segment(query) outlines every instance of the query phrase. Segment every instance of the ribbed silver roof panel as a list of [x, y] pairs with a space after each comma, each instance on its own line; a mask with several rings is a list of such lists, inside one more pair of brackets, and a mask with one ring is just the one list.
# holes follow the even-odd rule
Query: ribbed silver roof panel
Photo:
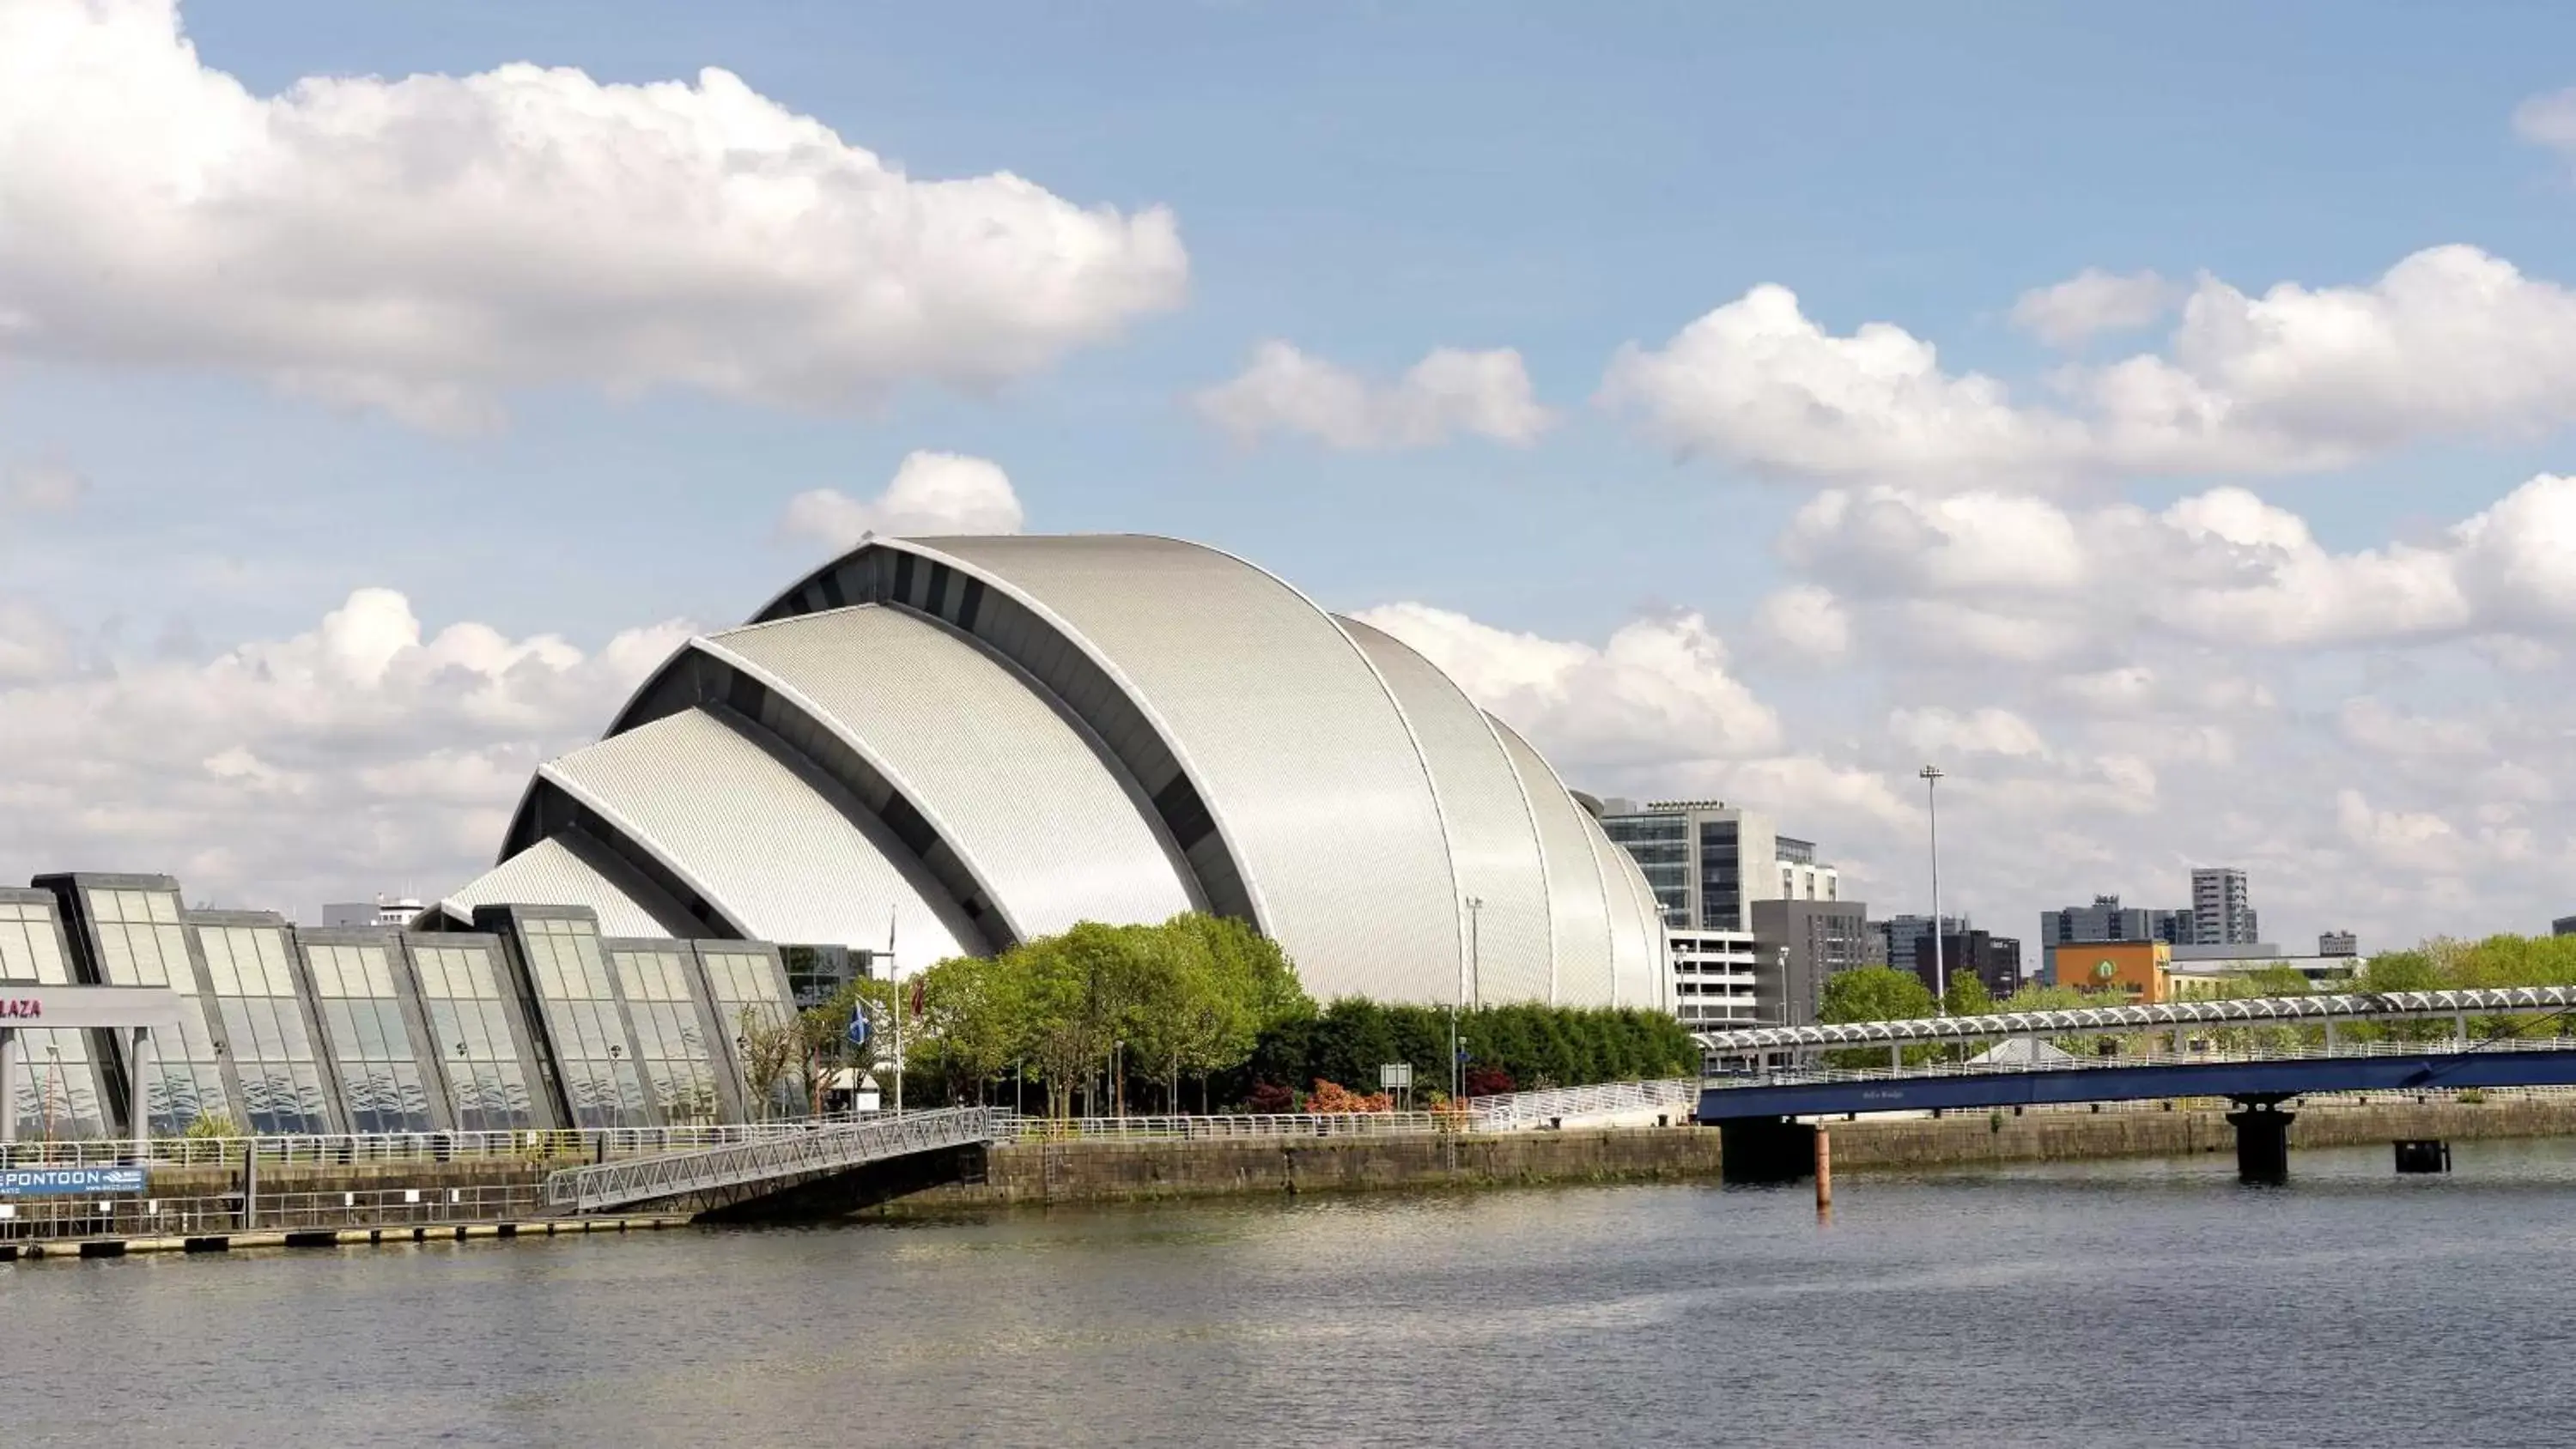
[[899, 959], [907, 970], [962, 951], [987, 952], [988, 945], [873, 816], [842, 799], [841, 788], [783, 750], [758, 741], [757, 727], [702, 707], [665, 716], [546, 764], [540, 776], [591, 809], [691, 888], [748, 939], [882, 949], [891, 911], [900, 919]]
[[441, 900], [438, 908], [461, 922], [469, 922], [476, 906], [504, 904], [585, 906], [597, 914], [602, 931], [610, 936], [659, 937], [693, 934], [687, 914], [606, 848], [577, 831], [568, 830], [537, 842]]
[[1282, 582], [1242, 561], [1192, 543], [1141, 536], [892, 539], [881, 546], [949, 566], [1034, 604], [1102, 661], [1165, 737], [1244, 873], [1258, 921], [1294, 959], [1307, 989], [1320, 999], [1351, 993], [1404, 1002], [1454, 1000], [1462, 915], [1425, 766], [1391, 695], [1358, 647], [1321, 610]]
[[1131, 924], [1158, 921], [1194, 907], [1173, 852], [1153, 824], [1150, 803], [1138, 797], [1088, 733], [1042, 696], [1021, 673], [951, 627], [909, 611], [863, 604], [729, 631], [696, 645], [754, 673], [857, 751], [926, 819], [978, 880], [1020, 937], [1059, 933], [1082, 919]]
[[1630, 1007], [1655, 1006], [1661, 998], [1652, 974], [1657, 953], [1647, 939], [1648, 921], [1631, 877], [1637, 871], [1630, 856], [1613, 841], [1589, 811], [1574, 803], [1604, 884], [1610, 926], [1612, 985], [1611, 1005]]
[[1359, 620], [1337, 619], [1375, 664], [1409, 720], [1427, 762], [1448, 833], [1452, 863], [1462, 895], [1482, 901], [1473, 924], [1470, 964], [1481, 1001], [1547, 1001], [1553, 952], [1545, 872], [1536, 827], [1518, 776], [1487, 718], [1449, 678], [1409, 646]]
[[1546, 870], [1556, 957], [1556, 1003], [1590, 1007], [1610, 1004], [1613, 988], [1609, 908], [1599, 859], [1593, 854], [1582, 810], [1536, 750], [1497, 718], [1494, 727], [1522, 782], [1535, 817]]

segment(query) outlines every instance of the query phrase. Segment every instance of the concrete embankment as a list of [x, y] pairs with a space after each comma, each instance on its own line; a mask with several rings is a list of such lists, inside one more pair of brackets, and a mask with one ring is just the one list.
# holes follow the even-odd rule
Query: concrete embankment
[[[1951, 1114], [1941, 1118], [1894, 1118], [1828, 1122], [1837, 1169], [1957, 1167], [1976, 1164], [2231, 1152], [2235, 1142], [2222, 1105], [2208, 1108], [2007, 1114]], [[2402, 1139], [2466, 1140], [2576, 1135], [2576, 1099], [2545, 1098], [2461, 1103], [2450, 1101], [2313, 1104], [2299, 1107], [2289, 1135], [2292, 1149], [2385, 1144]]]
[[1524, 1132], [1508, 1134], [1306, 1140], [1075, 1142], [995, 1146], [984, 1153], [980, 1180], [942, 1184], [876, 1205], [877, 1212], [947, 1211], [998, 1206], [1093, 1203], [1226, 1195], [1296, 1194], [1414, 1188], [1715, 1179], [1720, 1167], [1716, 1132], [1678, 1127]]
[[[1721, 1175], [1720, 1134], [1713, 1129], [1648, 1127], [1431, 1138], [1356, 1139], [1306, 1142], [1078, 1142], [994, 1146], [966, 1179], [884, 1196], [866, 1210], [895, 1215], [1005, 1206], [1103, 1203], [1189, 1197], [1580, 1183], [1716, 1180]], [[2223, 1107], [1876, 1119], [1830, 1123], [1835, 1163], [1840, 1170], [1906, 1169], [2232, 1152], [2234, 1141]], [[2314, 1105], [2300, 1110], [2292, 1129], [2292, 1149], [2382, 1144], [2398, 1140], [2576, 1136], [2576, 1099]]]

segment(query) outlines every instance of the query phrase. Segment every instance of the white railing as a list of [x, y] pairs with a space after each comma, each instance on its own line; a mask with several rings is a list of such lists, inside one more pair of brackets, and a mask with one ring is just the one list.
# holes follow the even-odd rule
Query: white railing
[[1005, 1114], [996, 1141], [1022, 1143], [1069, 1141], [1213, 1140], [1398, 1136], [1479, 1130], [1471, 1112], [1386, 1112], [1125, 1116], [1058, 1119]]
[[[802, 1134], [852, 1119], [845, 1115], [757, 1123], [640, 1128], [225, 1137], [160, 1137], [147, 1141], [143, 1165], [172, 1167], [239, 1165], [248, 1151], [263, 1164], [347, 1165], [369, 1163], [495, 1159], [544, 1160], [587, 1158], [598, 1161], [769, 1140]], [[132, 1165], [134, 1145], [123, 1137], [45, 1142], [23, 1140], [0, 1147], [0, 1167]]]
[[1697, 1033], [1697, 1040], [1713, 1055], [1856, 1045], [2140, 1032], [2181, 1025], [2235, 1026], [2459, 1017], [2576, 1010], [2576, 987], [2551, 986], [2384, 993], [2335, 993], [2273, 998], [2193, 999], [2154, 1004], [2120, 1005]]
[[1651, 1081], [1611, 1083], [1471, 1098], [1468, 1105], [1479, 1131], [1510, 1131], [1567, 1119], [1687, 1108], [1696, 1102], [1701, 1083], [1695, 1077]]
[[2508, 1038], [2462, 1041], [2456, 1037], [2420, 1042], [2349, 1042], [2326, 1047], [2290, 1046], [2274, 1049], [2213, 1050], [2135, 1055], [2072, 1055], [2046, 1061], [1928, 1062], [1912, 1066], [1852, 1068], [1800, 1066], [1711, 1074], [1699, 1086], [1713, 1090], [1819, 1084], [1922, 1080], [1931, 1078], [2040, 1075], [2049, 1073], [2140, 1068], [2168, 1068], [2207, 1065], [2280, 1063], [2361, 1058], [2455, 1057], [2526, 1052], [2576, 1052], [2576, 1038]]

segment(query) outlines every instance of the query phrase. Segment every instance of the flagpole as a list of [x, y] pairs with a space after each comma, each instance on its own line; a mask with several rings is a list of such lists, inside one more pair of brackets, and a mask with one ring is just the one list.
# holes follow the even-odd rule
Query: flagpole
[[903, 1023], [906, 1005], [901, 987], [896, 959], [896, 908], [889, 907], [889, 932], [887, 953], [890, 993], [893, 1017], [893, 1038], [896, 1080], [894, 1086], [895, 1111], [899, 1115], [904, 1111], [904, 1068]]

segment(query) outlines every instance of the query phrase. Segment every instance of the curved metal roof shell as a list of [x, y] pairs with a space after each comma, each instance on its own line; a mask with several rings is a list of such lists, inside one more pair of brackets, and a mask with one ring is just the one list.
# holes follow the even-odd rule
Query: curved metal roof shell
[[803, 578], [747, 626], [689, 642], [634, 695], [605, 740], [541, 767], [495, 870], [448, 899], [451, 914], [484, 902], [591, 904], [615, 932], [713, 934], [874, 948], [897, 912], [906, 965], [1059, 931], [1079, 920], [1150, 921], [1193, 907], [1243, 917], [1281, 943], [1312, 995], [1449, 1003], [1472, 969], [1483, 1000], [1644, 1005], [1661, 998], [1660, 930], [1643, 878], [1523, 739], [1483, 713], [1430, 661], [1383, 632], [1329, 615], [1284, 582], [1228, 553], [1143, 535], [871, 540]]
[[1547, 874], [1534, 818], [1519, 776], [1490, 723], [1460, 688], [1413, 648], [1358, 619], [1335, 617], [1369, 656], [1406, 715], [1427, 764], [1446, 830], [1450, 856], [1461, 896], [1483, 902], [1473, 913], [1468, 964], [1477, 999], [1488, 1002], [1548, 1000], [1556, 946], [1551, 933]]
[[1090, 732], [1056, 706], [1021, 672], [943, 622], [884, 605], [861, 605], [731, 630], [691, 645], [748, 671], [858, 753], [958, 856], [1018, 939], [1061, 932], [1079, 921], [1153, 922], [1195, 907], [1178, 851], [1154, 825], [1150, 807]]
[[1585, 814], [1537, 752], [1505, 723], [1488, 715], [1532, 806], [1545, 865], [1557, 972], [1549, 999], [1562, 1004], [1609, 1004], [1615, 989], [1608, 898], [1599, 864], [1586, 833]]
[[876, 948], [886, 939], [891, 911], [899, 927], [898, 960], [910, 967], [962, 952], [985, 953], [990, 945], [880, 821], [849, 800], [839, 786], [731, 713], [706, 705], [643, 724], [542, 766], [539, 777], [585, 806], [688, 887], [742, 937], [769, 941]]
[[864, 546], [781, 595], [764, 619], [878, 597], [950, 620], [1025, 667], [1098, 731], [1158, 806], [1215, 908], [1239, 910], [1281, 943], [1318, 999], [1357, 994], [1390, 1000], [1450, 1000], [1464, 944], [1463, 914], [1427, 769], [1391, 693], [1358, 645], [1322, 610], [1282, 581], [1231, 555], [1179, 540], [1133, 535], [888, 539]]
[[684, 909], [603, 846], [578, 830], [567, 829], [539, 840], [438, 902], [438, 910], [460, 925], [471, 926], [474, 908], [491, 904], [532, 903], [587, 906], [594, 911], [605, 935], [638, 937], [689, 936], [701, 934]]

